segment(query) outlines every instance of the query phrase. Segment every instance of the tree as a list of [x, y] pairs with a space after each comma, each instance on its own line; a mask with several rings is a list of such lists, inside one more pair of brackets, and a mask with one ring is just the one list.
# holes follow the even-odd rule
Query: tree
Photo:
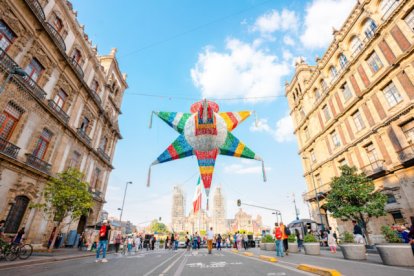
[[83, 215], [87, 215], [93, 204], [93, 198], [88, 189], [89, 184], [82, 181], [84, 175], [76, 169], [70, 168], [67, 170], [57, 174], [56, 177], [52, 177], [47, 183], [43, 191], [43, 196], [44, 202], [39, 204], [32, 205], [33, 208], [41, 209], [55, 224], [56, 229], [54, 233], [52, 241], [48, 251], [52, 251], [58, 234], [63, 225], [62, 225], [65, 218], [69, 217], [71, 221], [78, 219]]
[[150, 231], [154, 233], [156, 232], [159, 233], [165, 233], [167, 232], [167, 228], [165, 224], [157, 221], [158, 220], [153, 220], [150, 225]]
[[326, 198], [326, 208], [331, 212], [333, 217], [338, 218], [355, 220], [360, 223], [367, 237], [368, 244], [370, 244], [369, 234], [367, 230], [367, 224], [371, 217], [377, 217], [385, 215], [386, 213], [384, 209], [387, 199], [385, 195], [375, 190], [375, 186], [372, 180], [365, 175], [365, 173], [357, 173], [357, 169], [354, 167], [345, 166], [340, 167], [342, 176], [332, 178], [331, 189]]

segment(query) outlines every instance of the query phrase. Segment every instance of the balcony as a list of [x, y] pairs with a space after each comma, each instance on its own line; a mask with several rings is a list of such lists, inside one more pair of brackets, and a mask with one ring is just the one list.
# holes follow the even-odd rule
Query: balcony
[[66, 49], [66, 46], [64, 41], [60, 34], [58, 32], [50, 23], [46, 22], [46, 31], [48, 32], [52, 39], [58, 47], [62, 52], [65, 56]]
[[70, 60], [70, 63], [73, 67], [75, 71], [80, 79], [83, 79], [84, 75], [84, 73], [81, 67], [78, 63], [79, 62], [75, 61], [72, 57]]
[[100, 148], [98, 148], [97, 151], [101, 157], [103, 157], [106, 161], [110, 162], [111, 160], [110, 161], [110, 156], [107, 154], [106, 153], [104, 149]]
[[45, 15], [42, 7], [38, 1], [36, 0], [25, 0], [26, 4], [27, 4], [38, 19], [40, 22], [45, 21]]
[[92, 194], [93, 198], [93, 199], [98, 200], [102, 200], [102, 195], [104, 194], [100, 191], [90, 187], [89, 186], [88, 191]]
[[61, 119], [65, 121], [65, 123], [68, 123], [69, 117], [63, 110], [63, 109], [52, 100], [50, 99], [48, 102], [49, 107], [51, 107], [54, 111]]
[[26, 164], [47, 174], [51, 173], [50, 172], [51, 166], [52, 165], [42, 160], [31, 154], [26, 154], [27, 160], [26, 159]]
[[12, 73], [18, 66], [8, 54], [1, 48], [0, 49], [0, 66], [1, 70], [5, 71], [9, 73]]
[[46, 92], [32, 79], [28, 76], [27, 75], [25, 76], [15, 75], [17, 79], [19, 79], [22, 85], [26, 87], [26, 89], [27, 89], [33, 92], [34, 95], [40, 100], [44, 100], [46, 96]]
[[91, 138], [86, 134], [85, 130], [84, 130], [80, 128], [78, 128], [77, 131], [78, 135], [80, 135], [85, 142], [89, 145], [91, 144]]
[[90, 90], [92, 96], [99, 104], [100, 106], [102, 103], [102, 101], [98, 94], [94, 91], [92, 90]]
[[377, 160], [361, 168], [361, 169], [366, 175], [367, 176], [373, 179], [375, 179], [384, 175], [386, 171], [385, 164], [384, 166], [385, 161], [383, 160]]
[[404, 148], [397, 152], [399, 159], [404, 165], [409, 165], [413, 163], [414, 163], [414, 152], [413, 145], [410, 144], [410, 145]]
[[12, 158], [16, 159], [20, 148], [4, 139], [0, 137], [0, 152]]
[[324, 198], [326, 194], [330, 191], [331, 187], [330, 182], [328, 183], [326, 183], [320, 186], [316, 189], [316, 194], [314, 189], [302, 194], [303, 199], [306, 201], [310, 201], [315, 200], [316, 196], [317, 195], [320, 200], [321, 197]]

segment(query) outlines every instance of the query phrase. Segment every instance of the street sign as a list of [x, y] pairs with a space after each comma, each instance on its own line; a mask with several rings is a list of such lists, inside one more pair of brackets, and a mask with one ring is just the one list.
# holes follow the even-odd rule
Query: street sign
[[241, 205], [241, 200], [239, 198], [237, 201], [237, 206], [240, 207]]

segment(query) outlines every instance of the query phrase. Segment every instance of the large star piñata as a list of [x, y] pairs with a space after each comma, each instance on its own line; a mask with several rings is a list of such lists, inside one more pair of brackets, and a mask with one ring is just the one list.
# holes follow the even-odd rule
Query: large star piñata
[[[180, 135], [151, 165], [148, 175], [147, 187], [150, 185], [150, 179], [151, 167], [154, 165], [195, 155], [197, 158], [201, 176], [207, 197], [207, 207], [208, 205], [208, 200], [216, 158], [218, 154], [237, 157], [257, 160], [262, 162], [263, 179], [266, 181], [263, 160], [231, 133], [237, 126], [252, 114], [252, 111], [227, 112], [219, 112], [219, 107], [215, 102], [205, 100], [192, 104], [191, 113], [173, 112], [152, 112], [177, 131]], [[152, 123], [151, 118], [150, 127]]]

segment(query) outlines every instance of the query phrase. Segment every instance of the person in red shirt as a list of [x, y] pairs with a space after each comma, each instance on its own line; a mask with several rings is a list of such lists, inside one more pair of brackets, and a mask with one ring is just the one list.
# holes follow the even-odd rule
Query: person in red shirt
[[274, 233], [276, 244], [276, 256], [279, 257], [284, 257], [283, 242], [283, 233], [281, 228], [278, 223], [275, 223], [275, 228]]
[[111, 229], [110, 225], [107, 220], [104, 220], [100, 229], [99, 234], [99, 245], [96, 252], [96, 262], [99, 262], [100, 252], [102, 248], [102, 262], [107, 262], [106, 255], [107, 248], [109, 236], [109, 232]]

